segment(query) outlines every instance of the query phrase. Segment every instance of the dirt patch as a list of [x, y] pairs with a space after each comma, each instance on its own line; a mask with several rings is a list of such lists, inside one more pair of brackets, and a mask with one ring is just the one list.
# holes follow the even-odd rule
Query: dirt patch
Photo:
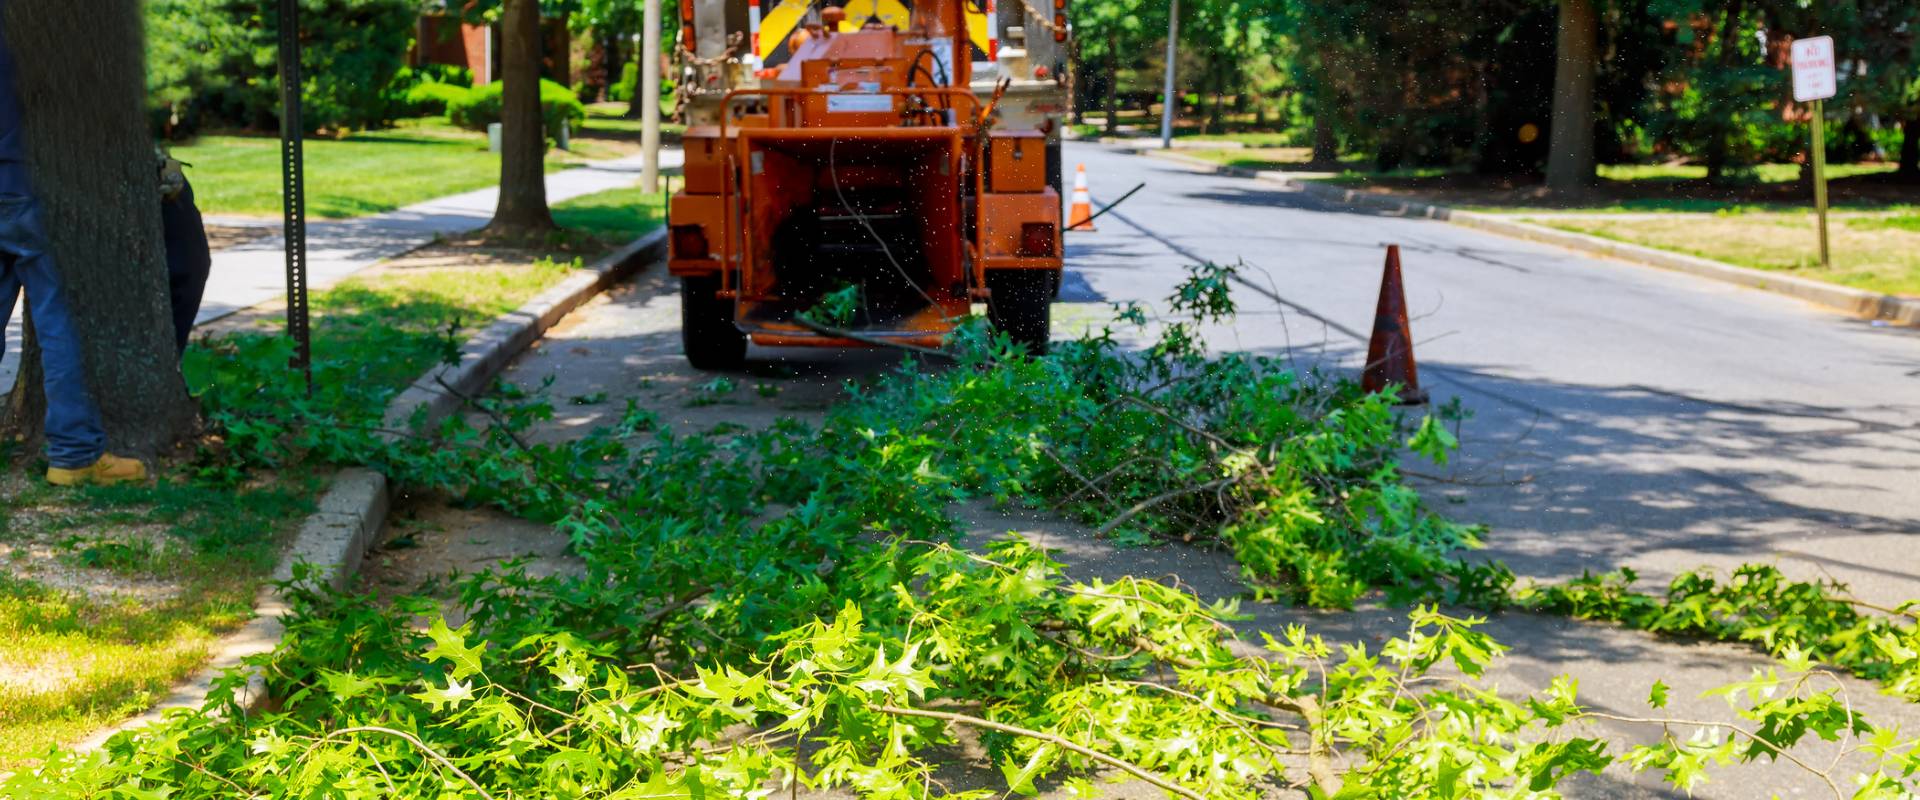
[[549, 526], [518, 519], [488, 508], [460, 508], [438, 493], [409, 493], [396, 497], [384, 537], [366, 553], [358, 580], [359, 587], [386, 601], [401, 595], [420, 595], [439, 599], [451, 625], [463, 622], [467, 612], [456, 601], [456, 580], [510, 560], [522, 560], [531, 576], [578, 575], [584, 571], [583, 563], [569, 551], [569, 538]]
[[12, 470], [0, 477], [0, 495], [12, 498], [0, 516], [0, 561], [9, 576], [26, 580], [100, 604], [115, 604], [129, 601], [153, 606], [177, 598], [185, 587], [175, 581], [133, 573], [153, 563], [164, 563], [180, 545], [164, 526], [147, 524], [106, 527], [72, 525], [70, 510], [53, 498], [43, 502], [19, 500], [27, 495], [32, 478]]

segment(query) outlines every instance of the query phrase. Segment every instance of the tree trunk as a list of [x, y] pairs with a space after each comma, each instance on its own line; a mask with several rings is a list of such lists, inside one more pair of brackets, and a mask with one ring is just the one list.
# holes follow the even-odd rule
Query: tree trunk
[[[1729, 138], [1731, 133], [1724, 124], [1717, 123], [1709, 128], [1706, 157], [1707, 165], [1707, 180], [1711, 183], [1718, 183], [1723, 179], [1731, 159]], [[1739, 21], [1744, 12], [1744, 0], [1734, 0], [1725, 15], [1719, 37], [1718, 61], [1722, 69], [1729, 68], [1735, 63], [1738, 45], [1737, 34]], [[1727, 99], [1708, 97], [1708, 114], [1723, 115], [1727, 110], [1715, 107]]]
[[609, 72], [608, 68], [609, 54], [605, 46], [604, 38], [596, 38], [588, 49], [587, 65], [582, 77], [583, 89], [580, 99], [586, 103], [604, 102], [607, 98], [609, 88], [613, 81], [608, 78]]
[[[623, 36], [617, 32], [608, 32], [605, 38], [606, 58], [608, 75], [607, 82], [609, 88], [621, 81], [624, 76], [624, 69], [626, 61], [626, 53], [622, 45]], [[609, 95], [607, 99], [614, 99]]]
[[1313, 157], [1310, 163], [1317, 167], [1330, 167], [1340, 162], [1340, 136], [1333, 126], [1334, 90], [1325, 61], [1317, 57], [1309, 57], [1305, 61], [1307, 83], [1306, 84], [1308, 110], [1313, 116]]
[[1902, 125], [1904, 135], [1899, 157], [1899, 164], [1897, 175], [1908, 180], [1920, 180], [1920, 111], [1904, 120]]
[[1118, 78], [1118, 61], [1119, 39], [1117, 32], [1109, 34], [1106, 62], [1105, 96], [1104, 101], [1106, 116], [1104, 127], [1106, 136], [1117, 136], [1119, 103]]
[[539, 0], [506, 0], [502, 15], [503, 80], [503, 145], [499, 201], [494, 218], [487, 228], [488, 235], [519, 238], [541, 235], [556, 228], [547, 201], [544, 168], [545, 133], [539, 94], [542, 40]]
[[[5, 5], [7, 39], [18, 65], [17, 86], [23, 105], [29, 167], [86, 364], [89, 382], [113, 451], [141, 456], [158, 454], [194, 432], [197, 412], [179, 372], [171, 320], [154, 147], [145, 112], [143, 17], [138, 3], [75, 3], [70, 0], [13, 0]], [[5, 404], [11, 427], [32, 441], [42, 433], [44, 407], [37, 348], [30, 342], [23, 354], [20, 377]], [[74, 57], [75, 42], [87, 42], [88, 57]]]
[[1206, 124], [1206, 132], [1217, 134], [1224, 131], [1224, 124], [1222, 106], [1226, 80], [1225, 71], [1219, 58], [1210, 58], [1208, 71], [1211, 85], [1210, 107]]
[[1594, 91], [1598, 37], [1598, 17], [1592, 0], [1560, 0], [1554, 98], [1550, 128], [1550, 150], [1546, 180], [1548, 188], [1556, 191], [1581, 189], [1593, 181], [1595, 166], [1594, 143]]

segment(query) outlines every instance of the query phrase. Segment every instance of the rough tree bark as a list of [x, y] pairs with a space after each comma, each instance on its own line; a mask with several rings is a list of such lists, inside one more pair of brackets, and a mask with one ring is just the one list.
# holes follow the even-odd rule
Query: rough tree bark
[[505, 0], [501, 21], [503, 92], [502, 120], [503, 137], [499, 202], [486, 234], [506, 238], [527, 238], [541, 235], [556, 228], [547, 201], [544, 168], [545, 135], [539, 90], [543, 37], [538, 0]]
[[1550, 127], [1550, 149], [1546, 180], [1548, 188], [1554, 190], [1577, 190], [1591, 184], [1595, 173], [1594, 116], [1594, 90], [1597, 59], [1599, 21], [1593, 0], [1560, 0], [1554, 98]]
[[[146, 120], [143, 21], [139, 3], [77, 3], [70, 0], [10, 0], [4, 4], [7, 35], [18, 66], [18, 87], [24, 107], [30, 170], [87, 363], [89, 380], [114, 451], [149, 457], [193, 433], [197, 414], [179, 373], [170, 317], [154, 148]], [[30, 440], [39, 438], [44, 410], [36, 348], [29, 342], [18, 381], [6, 402], [7, 425]], [[87, 57], [74, 57], [75, 42], [86, 42]]]
[[1900, 151], [1897, 175], [1906, 180], [1920, 181], [1920, 111], [1902, 121], [1903, 141]]
[[1106, 72], [1104, 105], [1106, 117], [1104, 124], [1104, 131], [1106, 136], [1117, 136], [1119, 103], [1118, 78], [1118, 62], [1119, 38], [1117, 33], [1109, 33], [1107, 53], [1105, 62]]

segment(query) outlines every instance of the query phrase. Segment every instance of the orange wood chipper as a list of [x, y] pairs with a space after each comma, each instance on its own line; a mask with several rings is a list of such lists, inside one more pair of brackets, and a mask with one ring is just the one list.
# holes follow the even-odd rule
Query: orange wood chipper
[[[748, 342], [769, 346], [859, 347], [891, 342], [933, 347], [981, 302], [992, 326], [1036, 352], [1045, 350], [1062, 264], [1058, 115], [1065, 110], [1065, 0], [1048, 0], [1055, 15], [1039, 22], [1034, 48], [1024, 41], [1038, 11], [1029, 1], [1009, 0], [1011, 11], [983, 0], [843, 0], [778, 0], [766, 11], [759, 0], [682, 0], [684, 57], [679, 100], [686, 121], [684, 182], [669, 206], [670, 271], [682, 281], [683, 341], [687, 358], [698, 369], [725, 369], [742, 363]], [[829, 325], [810, 313], [830, 295], [855, 300]], [[1006, 33], [1020, 38], [1000, 47]]]

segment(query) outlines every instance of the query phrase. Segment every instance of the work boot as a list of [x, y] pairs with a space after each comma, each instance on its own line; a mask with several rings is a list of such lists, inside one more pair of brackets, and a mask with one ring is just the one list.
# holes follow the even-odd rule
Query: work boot
[[141, 461], [110, 454], [103, 455], [90, 465], [73, 469], [50, 467], [46, 476], [48, 482], [57, 486], [72, 486], [93, 485], [104, 486], [144, 480], [148, 476], [145, 466]]

